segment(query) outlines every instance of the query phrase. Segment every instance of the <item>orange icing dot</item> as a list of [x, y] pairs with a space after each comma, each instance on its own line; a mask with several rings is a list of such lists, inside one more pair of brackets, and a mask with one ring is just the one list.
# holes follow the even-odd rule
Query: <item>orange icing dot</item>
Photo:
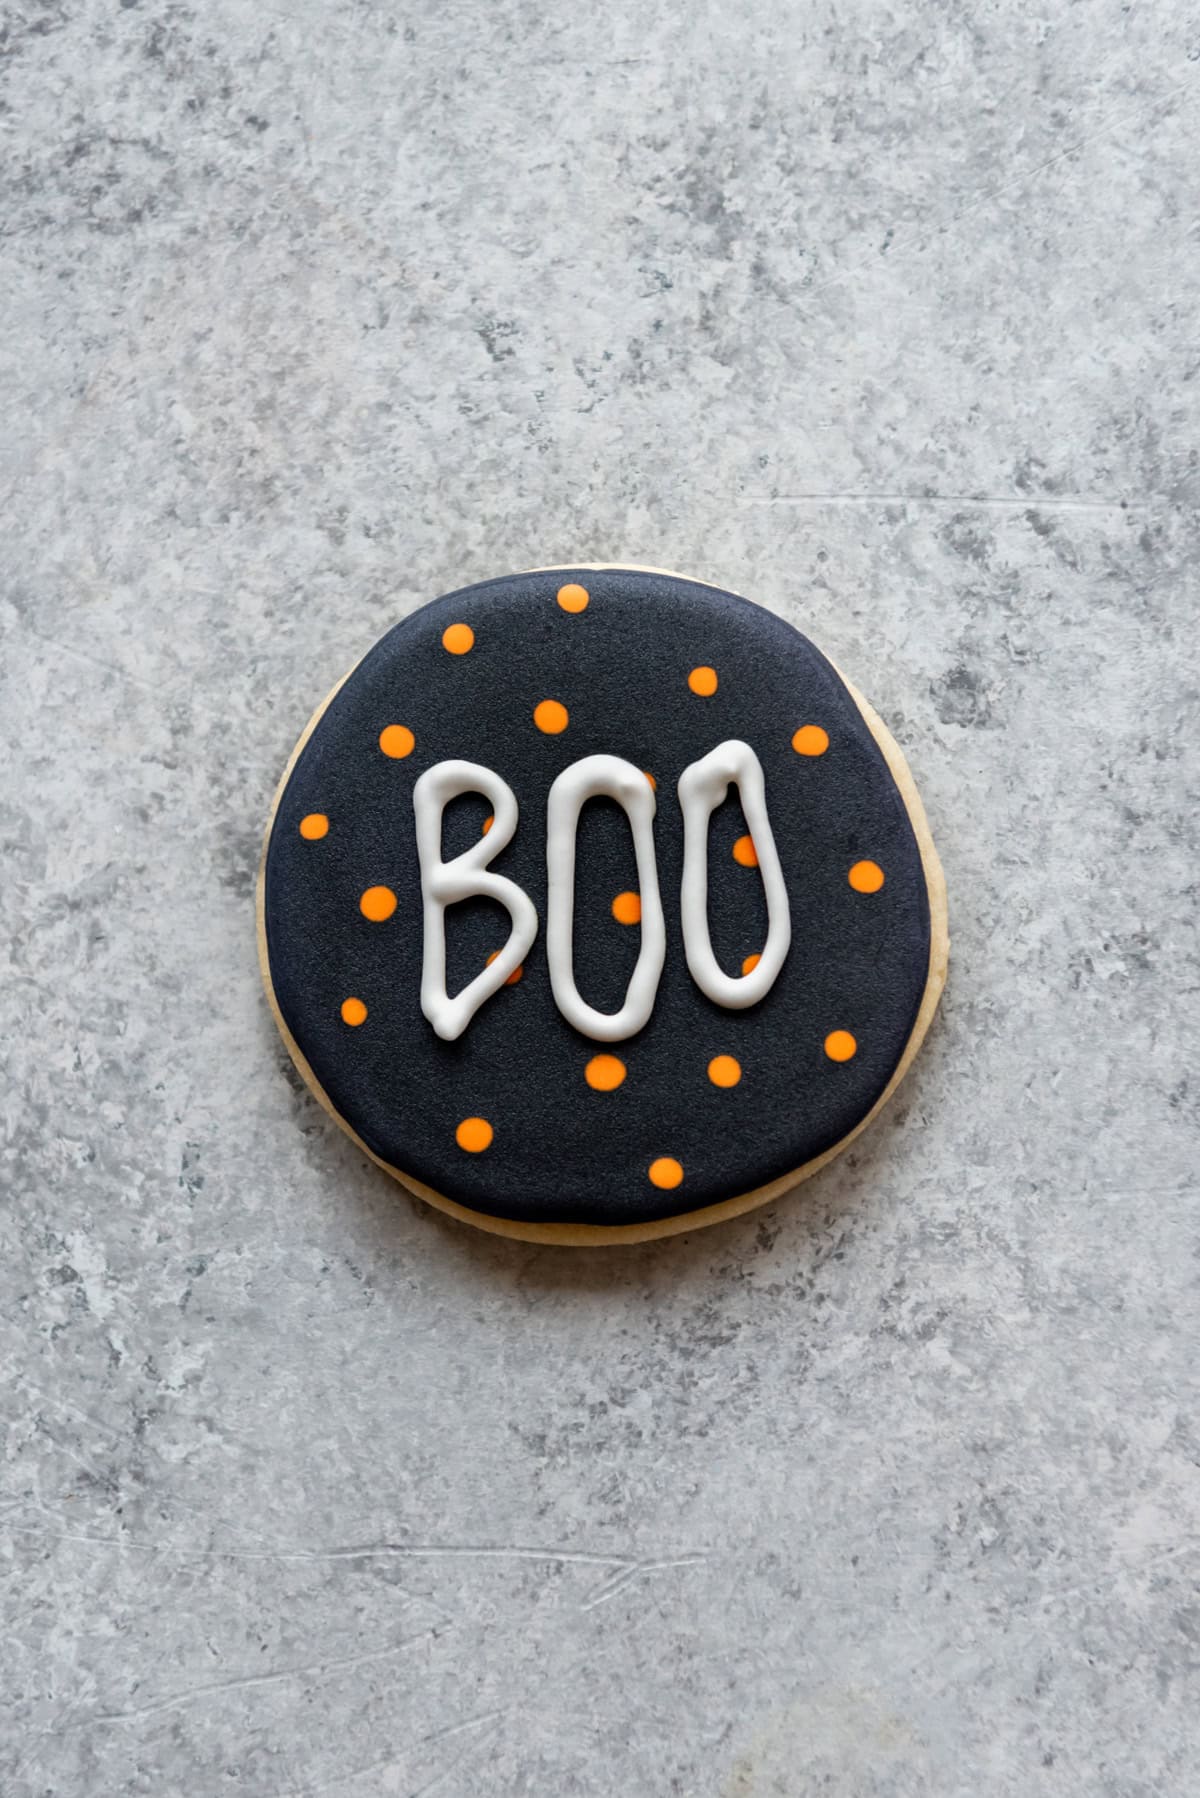
[[743, 976], [749, 975], [759, 963], [762, 956], [758, 953], [754, 953], [747, 956], [742, 963], [742, 972]]
[[311, 813], [302, 818], [299, 825], [299, 832], [305, 840], [314, 841], [322, 839], [327, 833], [329, 829], [329, 821], [326, 815], [318, 813]]
[[683, 1179], [683, 1169], [678, 1160], [670, 1157], [659, 1157], [652, 1162], [648, 1170], [649, 1179], [654, 1186], [664, 1190], [670, 1190], [679, 1186]]
[[809, 756], [819, 756], [829, 748], [829, 738], [827, 732], [818, 725], [808, 724], [799, 728], [792, 737], [792, 747], [799, 754]]
[[718, 689], [718, 677], [715, 669], [709, 666], [699, 666], [692, 669], [688, 676], [688, 686], [694, 694], [705, 697], [712, 696]]
[[482, 1117], [469, 1117], [460, 1122], [456, 1130], [456, 1142], [461, 1149], [469, 1153], [481, 1153], [490, 1146], [494, 1138], [494, 1130], [490, 1123]]
[[860, 893], [871, 894], [878, 892], [884, 885], [885, 877], [882, 869], [874, 861], [863, 860], [854, 864], [849, 871], [848, 880], [851, 888]]
[[[514, 985], [521, 979], [523, 972], [523, 964], [521, 964], [507, 977], [504, 983], [507, 987]], [[490, 953], [487, 958], [487, 965], [491, 965], [497, 958], [501, 952], [497, 950]]]
[[558, 605], [566, 612], [576, 614], [583, 612], [588, 606], [590, 596], [587, 589], [576, 583], [568, 583], [559, 589], [556, 596]]
[[743, 835], [736, 840], [733, 846], [733, 859], [742, 867], [753, 868], [758, 866], [758, 857], [752, 839], [747, 835]]
[[388, 920], [396, 910], [397, 900], [395, 893], [387, 886], [377, 885], [365, 890], [360, 899], [360, 909], [365, 918], [374, 922], [382, 922]]
[[368, 1013], [366, 1005], [356, 997], [349, 997], [343, 1001], [340, 1009], [343, 1022], [349, 1026], [356, 1027], [362, 1024], [366, 1020]]
[[731, 1055], [724, 1054], [714, 1057], [708, 1064], [707, 1072], [711, 1083], [720, 1088], [730, 1088], [738, 1084], [742, 1076], [742, 1070], [739, 1062]]
[[650, 786], [653, 791], [657, 791], [657, 782], [655, 776], [650, 771], [645, 771], [645, 777]]
[[411, 730], [402, 725], [392, 724], [384, 728], [379, 737], [379, 746], [382, 752], [391, 759], [402, 759], [411, 753], [415, 744], [415, 739]]
[[533, 715], [537, 728], [545, 734], [557, 735], [566, 729], [568, 722], [567, 708], [559, 701], [551, 699], [544, 699], [536, 706]]
[[627, 1071], [625, 1063], [612, 1054], [600, 1054], [593, 1057], [586, 1065], [585, 1076], [588, 1085], [596, 1091], [607, 1092], [615, 1090], [625, 1080]]
[[850, 1032], [843, 1030], [835, 1030], [825, 1037], [824, 1048], [827, 1057], [836, 1062], [845, 1062], [853, 1058], [857, 1050], [857, 1041]]
[[442, 636], [443, 647], [452, 655], [463, 655], [469, 652], [474, 645], [475, 639], [474, 632], [470, 626], [460, 622], [448, 626]]
[[634, 892], [625, 891], [617, 895], [612, 902], [612, 914], [616, 921], [624, 925], [637, 925], [641, 919], [641, 906], [640, 895]]
[[489, 815], [483, 822], [481, 834], [485, 835], [489, 833], [494, 823], [494, 815]]

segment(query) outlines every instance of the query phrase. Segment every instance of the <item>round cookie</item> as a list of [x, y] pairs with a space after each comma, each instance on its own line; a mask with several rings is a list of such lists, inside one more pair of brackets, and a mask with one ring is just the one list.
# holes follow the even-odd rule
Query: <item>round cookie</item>
[[646, 1238], [717, 1221], [775, 1196], [835, 1155], [887, 1099], [915, 1054], [944, 984], [947, 950], [943, 880], [918, 797], [899, 751], [878, 718], [815, 647], [782, 620], [742, 598], [666, 572], [611, 566], [542, 570], [483, 583], [435, 601], [392, 629], [343, 681], [310, 722], [280, 783], [259, 879], [259, 951], [268, 994], [289, 1052], [320, 1101], [373, 1158], [420, 1196], [475, 1225], [535, 1240], [587, 1243]]

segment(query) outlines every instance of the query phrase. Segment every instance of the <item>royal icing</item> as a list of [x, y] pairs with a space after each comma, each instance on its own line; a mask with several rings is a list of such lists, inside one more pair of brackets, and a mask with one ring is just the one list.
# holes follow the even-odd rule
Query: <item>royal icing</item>
[[[755, 751], [746, 743], [730, 739], [684, 770], [679, 783], [679, 800], [684, 822], [684, 857], [681, 902], [681, 922], [689, 970], [698, 987], [716, 1003], [736, 1010], [756, 1004], [772, 987], [784, 963], [791, 941], [790, 911], [786, 887], [767, 812], [763, 771]], [[748, 826], [751, 855], [745, 863], [759, 867], [767, 904], [769, 934], [751, 969], [734, 978], [721, 969], [713, 952], [709, 927], [709, 824], [714, 808], [724, 800], [731, 784], [737, 787]]]
[[606, 568], [506, 577], [439, 600], [398, 625], [353, 671], [306, 736], [274, 813], [261, 896], [265, 973], [289, 1046], [332, 1110], [386, 1166], [471, 1213], [532, 1227], [648, 1225], [763, 1191], [837, 1148], [875, 1106], [901, 1063], [945, 944], [932, 933], [929, 877], [908, 808], [874, 728], [830, 663], [782, 620], [731, 595], [672, 576]]
[[[636, 1034], [649, 1022], [666, 954], [666, 931], [658, 879], [653, 830], [657, 799], [642, 771], [615, 755], [597, 754], [574, 763], [557, 776], [550, 789], [547, 812], [547, 956], [552, 993], [562, 1015], [584, 1036], [611, 1043]], [[639, 890], [636, 898], [642, 938], [638, 957], [622, 1006], [614, 1013], [601, 1013], [580, 996], [574, 973], [574, 932], [576, 837], [579, 814], [586, 801], [604, 796], [614, 799], [626, 813], [632, 830]]]
[[[518, 805], [512, 789], [494, 770], [463, 760], [441, 761], [418, 778], [413, 794], [423, 913], [423, 954], [420, 993], [420, 1009], [438, 1036], [448, 1043], [460, 1037], [478, 1008], [518, 970], [538, 931], [537, 914], [527, 894], [510, 879], [491, 870], [488, 865], [508, 844], [517, 829]], [[447, 992], [445, 914], [447, 905], [474, 897], [492, 898], [506, 909], [512, 922], [508, 940], [477, 976], [452, 999]], [[449, 801], [470, 792], [483, 792], [493, 806], [491, 827], [485, 836], [448, 862], [442, 859], [442, 819]]]

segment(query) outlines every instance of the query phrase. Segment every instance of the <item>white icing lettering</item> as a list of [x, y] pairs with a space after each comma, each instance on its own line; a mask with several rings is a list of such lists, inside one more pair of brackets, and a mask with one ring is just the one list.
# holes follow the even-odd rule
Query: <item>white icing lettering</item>
[[[457, 1040], [482, 1004], [495, 994], [520, 964], [536, 938], [538, 923], [535, 907], [525, 892], [507, 877], [489, 871], [488, 865], [511, 840], [517, 827], [518, 807], [514, 792], [501, 777], [484, 766], [461, 760], [446, 760], [428, 769], [415, 783], [413, 798], [422, 893], [424, 931], [421, 1000], [422, 1012], [440, 1039]], [[494, 960], [452, 999], [446, 990], [445, 908], [450, 904], [475, 896], [491, 898], [504, 906], [513, 922], [509, 938]], [[442, 859], [442, 827], [444, 810], [449, 801], [467, 792], [482, 792], [492, 804], [494, 821], [487, 834], [449, 862]]]
[[[575, 1029], [600, 1042], [616, 1042], [640, 1031], [650, 1019], [665, 957], [665, 923], [659, 890], [652, 826], [656, 808], [655, 795], [645, 775], [628, 761], [612, 755], [594, 755], [576, 762], [556, 778], [549, 792], [547, 819], [547, 953], [552, 992], [560, 1012]], [[613, 798], [627, 812], [633, 836], [641, 910], [641, 941], [638, 958], [622, 1007], [612, 1015], [599, 1012], [582, 1000], [574, 979], [573, 928], [577, 825], [583, 804], [600, 795]]]
[[[693, 979], [708, 998], [728, 1009], [744, 1009], [764, 998], [782, 969], [790, 944], [791, 930], [788, 897], [768, 817], [762, 767], [753, 749], [743, 741], [729, 739], [683, 770], [677, 789], [684, 825], [684, 858], [681, 891], [681, 919], [687, 963]], [[708, 841], [711, 813], [724, 798], [731, 783], [736, 785], [759, 865], [768, 910], [768, 934], [759, 961], [750, 973], [735, 978], [721, 971], [713, 954], [708, 917]]]

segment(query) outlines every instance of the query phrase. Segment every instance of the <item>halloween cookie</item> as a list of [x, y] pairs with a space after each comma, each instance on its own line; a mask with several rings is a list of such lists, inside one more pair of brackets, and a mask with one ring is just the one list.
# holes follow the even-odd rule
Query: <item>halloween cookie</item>
[[772, 613], [729, 593], [670, 574], [611, 566], [536, 571], [483, 583], [435, 601], [396, 626], [357, 665], [309, 722], [276, 795], [259, 885], [259, 948], [268, 994], [289, 1052], [319, 1099], [370, 1155], [421, 1197], [484, 1228], [534, 1239], [585, 1243], [650, 1237], [718, 1220], [775, 1196], [835, 1155], [879, 1108], [916, 1054], [944, 982], [947, 948], [943, 881], [919, 800], [900, 752], [874, 713], [812, 643]]

